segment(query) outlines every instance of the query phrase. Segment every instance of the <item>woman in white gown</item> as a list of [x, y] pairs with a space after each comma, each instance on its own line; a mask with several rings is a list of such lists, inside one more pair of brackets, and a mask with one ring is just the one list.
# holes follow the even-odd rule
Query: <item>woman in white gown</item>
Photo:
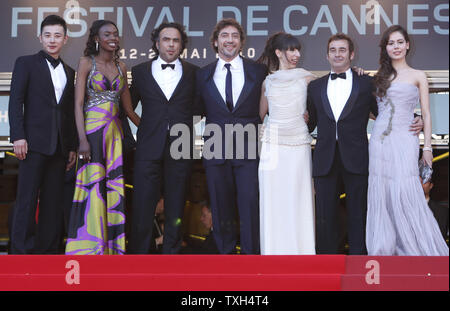
[[280, 255], [315, 254], [314, 209], [314, 200], [311, 163], [311, 143], [312, 139], [303, 116], [306, 110], [307, 86], [309, 82], [315, 78], [312, 73], [296, 67], [300, 57], [300, 43], [294, 36], [284, 33], [277, 33], [268, 39], [264, 52], [258, 61], [267, 65], [269, 69], [269, 74], [263, 84], [260, 108], [260, 114], [262, 121], [268, 113], [267, 121], [262, 130], [262, 144], [259, 169], [260, 209], [260, 227], [261, 255]]

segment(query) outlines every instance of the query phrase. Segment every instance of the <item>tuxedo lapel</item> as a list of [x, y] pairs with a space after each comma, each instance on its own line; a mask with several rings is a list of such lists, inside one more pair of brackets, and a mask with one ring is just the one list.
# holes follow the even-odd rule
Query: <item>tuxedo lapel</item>
[[206, 87], [210, 94], [220, 106], [224, 109], [228, 111], [228, 109], [225, 102], [216, 85], [214, 81], [214, 75], [216, 67], [218, 61], [215, 61], [215, 62], [209, 65], [208, 70], [206, 73]]
[[346, 103], [340, 116], [339, 119], [340, 120], [344, 119], [351, 111], [354, 106], [355, 103], [359, 93], [359, 76], [357, 73], [353, 72], [352, 90], [349, 98]]
[[69, 72], [66, 64], [62, 61], [61, 62], [61, 63], [63, 66], [66, 76], [66, 84], [60, 99], [60, 103], [64, 103], [64, 99], [66, 95], [68, 88], [70, 85], [71, 83], [73, 87], [73, 82], [71, 78], [71, 76]]
[[321, 94], [322, 104], [325, 111], [328, 116], [331, 120], [335, 120], [331, 107], [328, 97], [327, 91], [328, 87], [328, 85], [329, 75], [327, 75], [324, 79], [322, 87], [320, 88], [321, 90]]
[[155, 79], [152, 73], [152, 66], [153, 60], [148, 63], [148, 64], [146, 72], [146, 76], [148, 83], [146, 83], [146, 85], [150, 85], [149, 84], [154, 87], [161, 97], [167, 100], [167, 99], [164, 93], [159, 85]]
[[186, 79], [187, 71], [187, 67], [188, 67], [181, 59], [180, 61], [182, 65], [182, 75], [179, 81], [172, 94], [171, 99], [174, 98], [174, 97], [180, 89], [183, 84], [185, 79]]
[[49, 90], [51, 93], [52, 98], [54, 98], [55, 102], [57, 102], [56, 99], [55, 91], [51, 75], [46, 59], [41, 55], [39, 55], [38, 58], [38, 66], [40, 66], [41, 70], [39, 71], [43, 73], [43, 77], [41, 77], [45, 80], [43, 82], [48, 86]]
[[243, 64], [245, 80], [243, 88], [234, 108], [233, 111], [237, 109], [247, 98], [253, 89], [255, 82], [254, 72], [250, 69], [252, 69], [250, 64], [244, 59], [243, 60]]

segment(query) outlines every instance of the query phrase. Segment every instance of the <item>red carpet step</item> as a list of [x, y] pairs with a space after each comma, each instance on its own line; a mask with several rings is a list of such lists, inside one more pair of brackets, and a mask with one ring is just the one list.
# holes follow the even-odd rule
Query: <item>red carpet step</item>
[[138, 291], [142, 290], [165, 291], [173, 290], [182, 291], [287, 291], [319, 290], [336, 291], [341, 289], [341, 276], [345, 271], [345, 256], [287, 256], [197, 255], [86, 256], [40, 256], [24, 255], [20, 256], [8, 255], [0, 257], [0, 291], [11, 291], [22, 290], [45, 291], [75, 290], [90, 291], [96, 290], [109, 291]]
[[430, 257], [389, 256], [379, 257], [357, 256], [346, 256], [346, 269], [345, 273], [342, 277], [342, 290], [364, 291], [449, 291], [449, 257]]
[[49, 291], [221, 291], [288, 291], [391, 290], [430, 290], [449, 291], [449, 257], [383, 257], [328, 255], [306, 256], [261, 256], [229, 255], [194, 255], [84, 256], [5, 255], [0, 257], [0, 291]]

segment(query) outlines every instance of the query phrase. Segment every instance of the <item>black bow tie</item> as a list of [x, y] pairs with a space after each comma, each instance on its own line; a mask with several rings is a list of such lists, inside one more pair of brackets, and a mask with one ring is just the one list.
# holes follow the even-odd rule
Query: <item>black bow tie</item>
[[338, 73], [340, 74], [334, 73], [331, 74], [331, 79], [334, 80], [338, 78], [346, 79], [346, 73], [344, 72], [342, 73]]
[[43, 56], [49, 61], [53, 68], [55, 68], [61, 63], [61, 59], [60, 58], [56, 59], [54, 58], [48, 54], [44, 52], [42, 52]]
[[175, 64], [161, 64], [162, 70], [164, 70], [168, 67], [170, 67], [173, 71], [175, 68]]

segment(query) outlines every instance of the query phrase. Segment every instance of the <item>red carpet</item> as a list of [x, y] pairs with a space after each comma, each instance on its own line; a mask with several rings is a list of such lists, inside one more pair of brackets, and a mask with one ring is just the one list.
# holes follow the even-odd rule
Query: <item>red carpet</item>
[[[307, 256], [253, 256], [231, 255], [199, 255], [95, 256], [38, 256], [24, 255], [20, 256], [6, 255], [0, 257], [0, 291], [32, 290], [37, 291], [50, 290], [54, 291], [67, 290], [91, 291], [96, 290], [109, 291], [113, 290], [128, 291], [152, 290], [159, 291], [294, 291], [385, 290], [448, 290], [448, 257], [378, 257], [333, 255]], [[378, 260], [380, 273], [379, 284], [366, 284], [366, 278], [368, 271], [370, 278], [374, 276], [373, 269], [365, 267], [369, 260]], [[373, 278], [368, 281], [373, 282]]]
[[[342, 290], [371, 290], [392, 291], [396, 290], [415, 291], [449, 291], [449, 257], [416, 257], [394, 256], [378, 257], [356, 256], [347, 256], [346, 271], [342, 278]], [[374, 275], [377, 271], [378, 276]], [[369, 259], [373, 261], [368, 263]]]

